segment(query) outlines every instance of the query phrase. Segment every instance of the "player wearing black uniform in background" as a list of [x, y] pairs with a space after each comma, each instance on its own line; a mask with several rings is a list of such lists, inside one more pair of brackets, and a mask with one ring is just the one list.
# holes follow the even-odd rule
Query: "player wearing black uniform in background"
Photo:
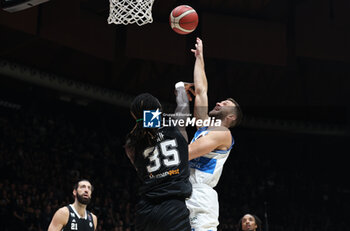
[[[139, 190], [141, 198], [136, 207], [135, 231], [190, 231], [189, 213], [184, 200], [191, 195], [192, 187], [189, 181], [188, 150], [187, 136], [185, 128], [171, 127], [149, 128], [143, 127], [143, 116], [144, 110], [156, 110], [161, 111], [161, 105], [157, 98], [147, 93], [136, 96], [131, 105], [131, 114], [136, 121], [135, 128], [127, 135], [127, 142], [125, 147], [127, 155], [136, 169], [138, 175], [142, 182], [142, 185]], [[189, 113], [189, 104], [183, 82], [176, 84], [177, 96], [177, 108], [175, 114], [180, 114]]]
[[92, 231], [96, 230], [97, 222], [97, 217], [90, 212], [86, 210], [86, 207], [89, 203], [91, 199], [91, 195], [93, 190], [91, 183], [87, 180], [79, 180], [75, 185], [73, 190], [73, 194], [75, 199], [74, 203], [61, 208], [56, 211], [49, 226], [48, 231], [71, 231], [75, 230], [80, 231]]

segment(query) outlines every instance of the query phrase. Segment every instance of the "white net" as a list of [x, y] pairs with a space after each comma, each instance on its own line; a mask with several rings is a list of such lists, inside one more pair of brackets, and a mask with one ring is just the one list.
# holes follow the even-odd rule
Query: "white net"
[[113, 24], [122, 24], [126, 25], [129, 24], [136, 23], [140, 26], [149, 23], [153, 23], [152, 12], [152, 8], [154, 0], [110, 0], [110, 13], [108, 19], [109, 24], [115, 23]]

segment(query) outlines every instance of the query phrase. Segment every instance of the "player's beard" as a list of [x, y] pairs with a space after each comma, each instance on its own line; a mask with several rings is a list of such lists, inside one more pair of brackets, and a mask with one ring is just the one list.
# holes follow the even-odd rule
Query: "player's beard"
[[212, 110], [208, 113], [209, 117], [221, 120], [224, 118], [223, 112], [221, 111], [217, 111], [214, 109]]
[[77, 194], [77, 198], [78, 202], [82, 204], [87, 205], [90, 203], [91, 199], [91, 197], [87, 198], [85, 198], [81, 195]]

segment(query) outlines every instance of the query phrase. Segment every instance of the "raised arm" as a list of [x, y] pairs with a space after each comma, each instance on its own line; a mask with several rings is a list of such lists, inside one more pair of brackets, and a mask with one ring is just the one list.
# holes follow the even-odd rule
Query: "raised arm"
[[56, 212], [54, 215], [48, 228], [48, 231], [61, 231], [63, 227], [67, 224], [69, 216], [69, 213], [68, 208], [64, 207], [63, 207], [56, 211]]
[[200, 119], [204, 120], [208, 118], [208, 100], [207, 93], [208, 85], [206, 76], [205, 71], [204, 59], [203, 54], [203, 47], [202, 40], [199, 38], [196, 39], [196, 43], [195, 45], [196, 49], [191, 49], [191, 50], [194, 54], [196, 58], [194, 68], [194, 84], [196, 96], [195, 98], [194, 111], [194, 115], [196, 119]]
[[[178, 82], [175, 86], [176, 94], [176, 98], [177, 106], [175, 110], [175, 119], [180, 120], [178, 119], [186, 120], [187, 117], [189, 117], [190, 111], [189, 106], [189, 102], [187, 94], [185, 88], [185, 83], [181, 82]], [[185, 126], [178, 126], [179, 130], [186, 140], [187, 141], [188, 141], [188, 137]]]

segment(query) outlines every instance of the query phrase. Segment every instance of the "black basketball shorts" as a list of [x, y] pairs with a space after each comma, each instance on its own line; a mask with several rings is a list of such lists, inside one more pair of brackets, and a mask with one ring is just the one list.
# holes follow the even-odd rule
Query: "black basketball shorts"
[[189, 218], [189, 211], [187, 208], [184, 200], [174, 199], [164, 200], [156, 203], [144, 200], [142, 200], [137, 204], [136, 209], [135, 230], [138, 231], [191, 231], [191, 228]]

